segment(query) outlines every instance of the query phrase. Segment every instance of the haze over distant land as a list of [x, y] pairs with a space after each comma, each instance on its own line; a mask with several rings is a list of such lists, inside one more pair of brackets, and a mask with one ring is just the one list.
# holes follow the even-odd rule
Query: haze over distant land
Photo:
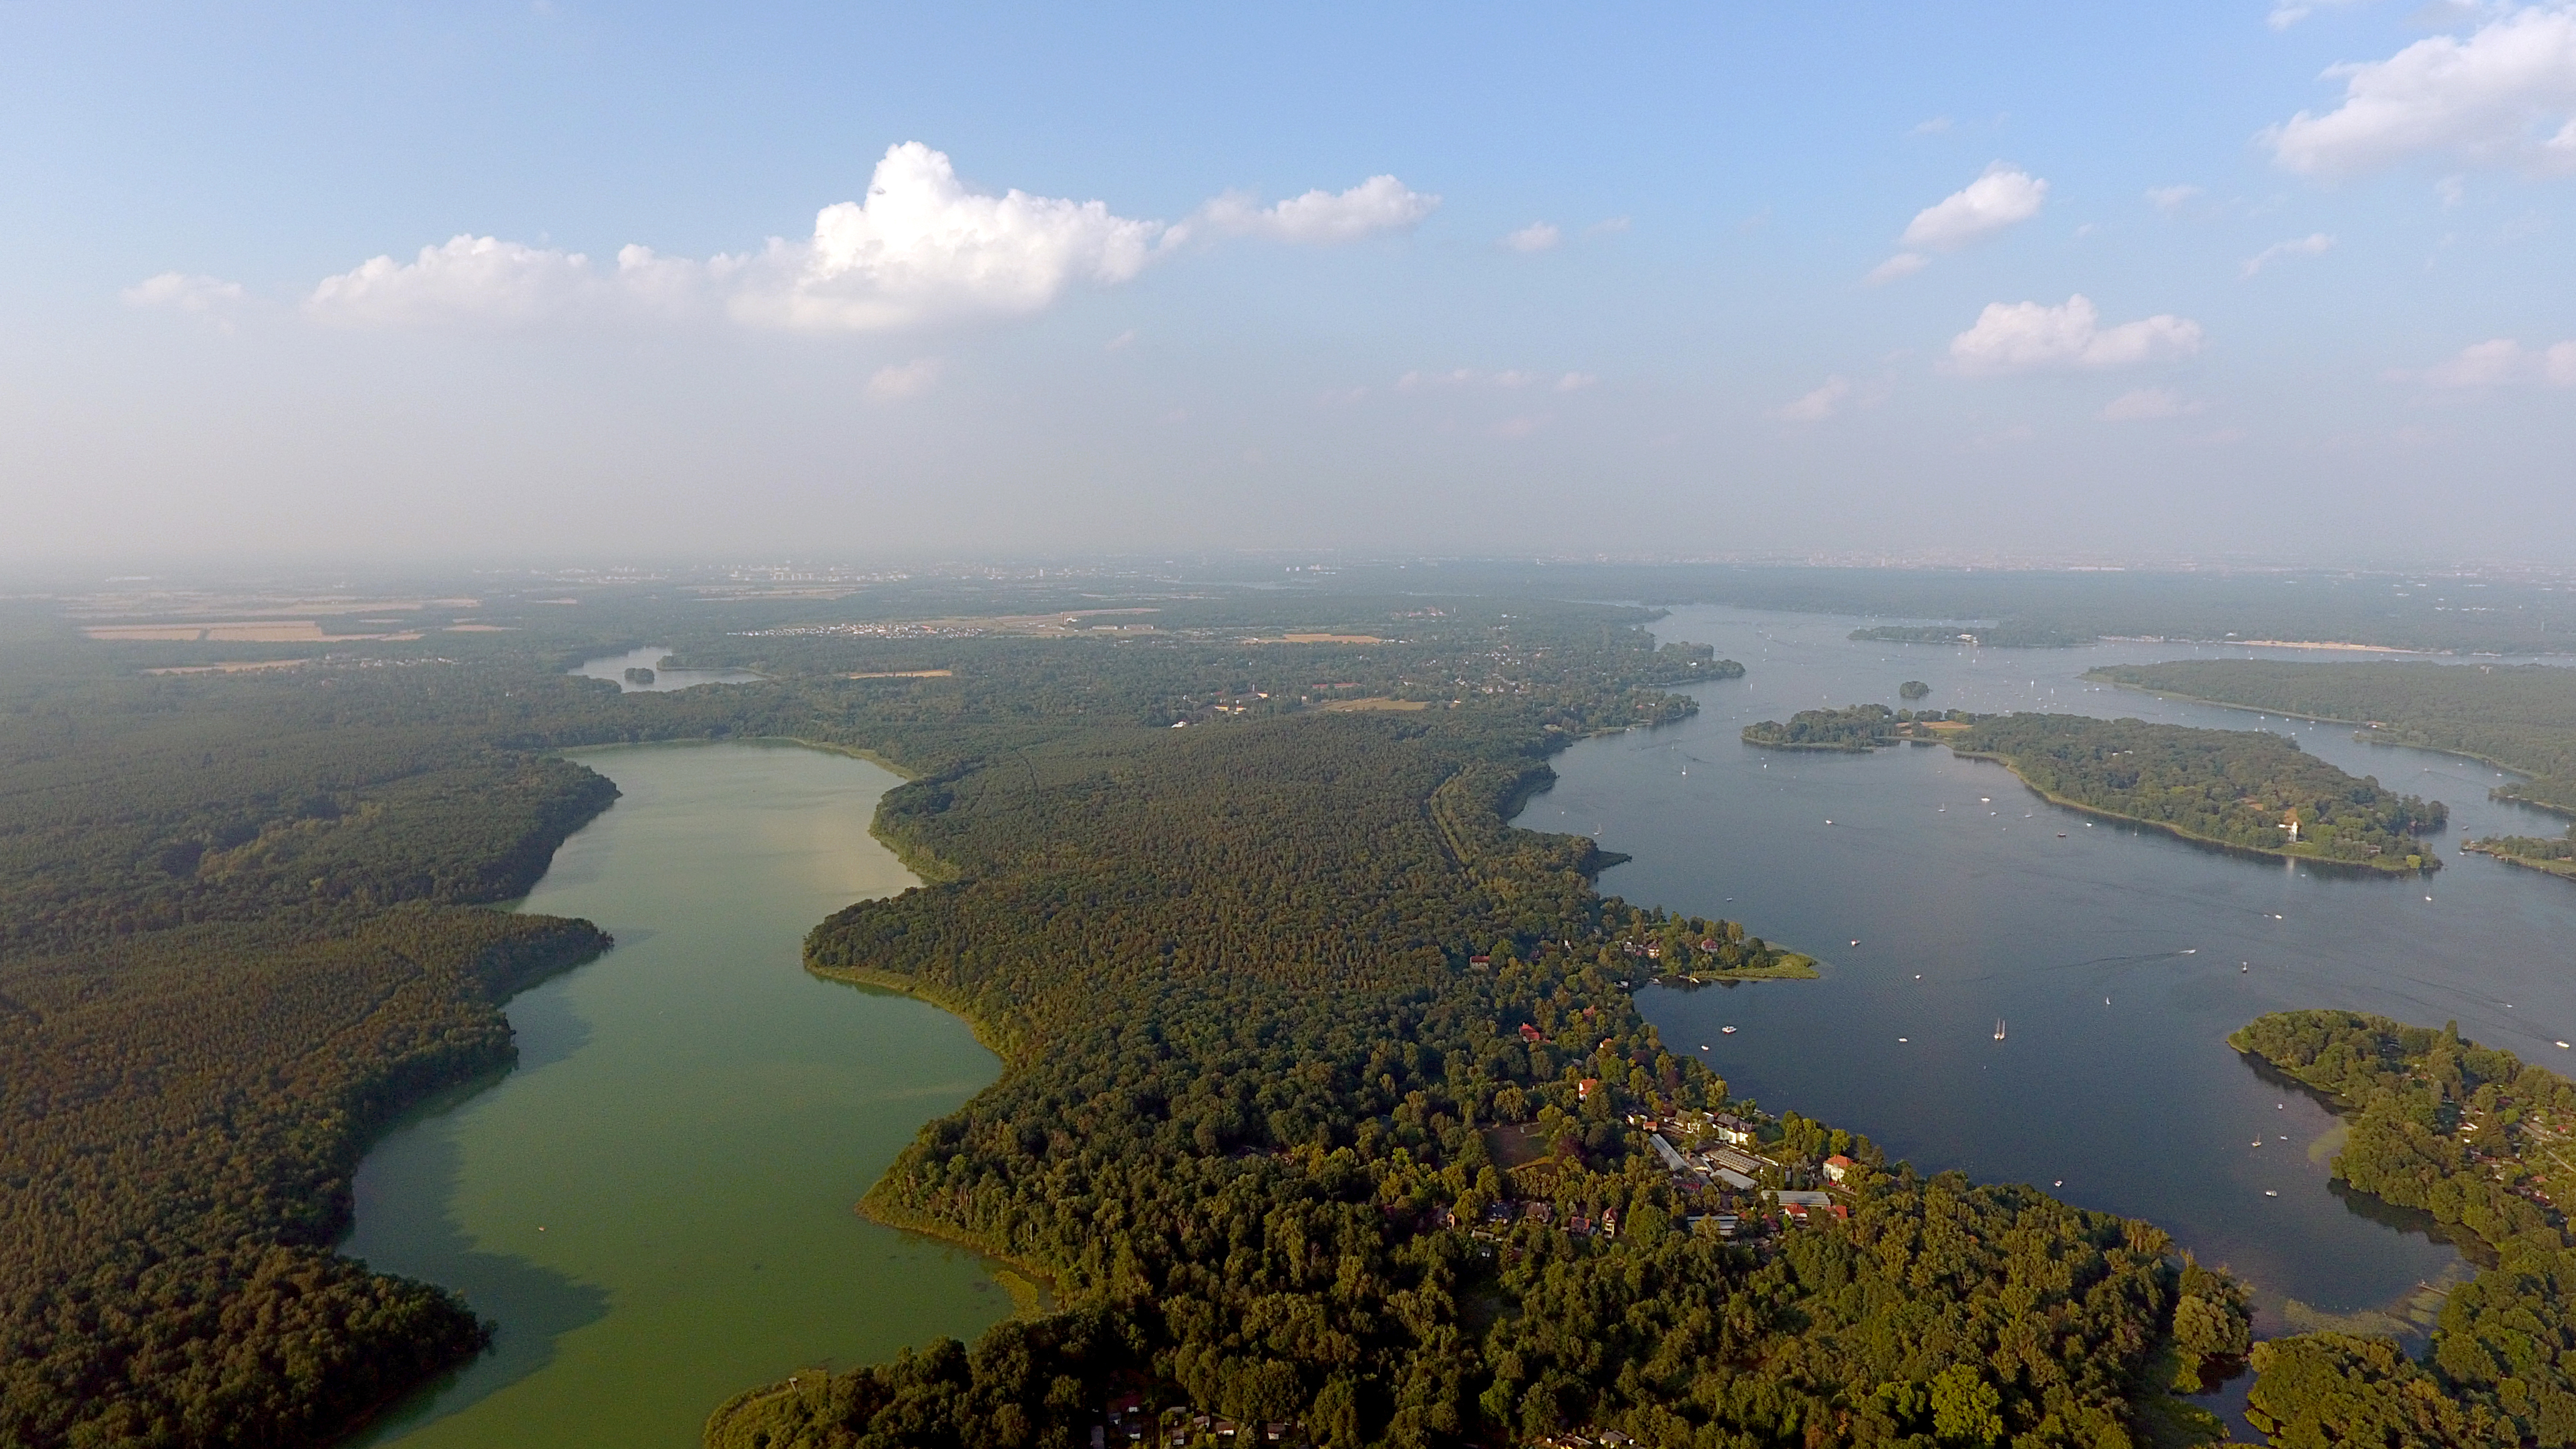
[[2434, 7], [2366, 0], [2101, 8], [1503, 12], [1460, 6], [1244, 13], [790, 6], [750, 14], [539, 2], [155, 16], [36, 6], [0, 13], [0, 484], [0, 560], [778, 556], [783, 542], [833, 557], [1252, 548], [1912, 560], [2565, 561], [2576, 541], [2576, 298], [2565, 268], [2576, 193], [2576, 10], [2559, 3]]

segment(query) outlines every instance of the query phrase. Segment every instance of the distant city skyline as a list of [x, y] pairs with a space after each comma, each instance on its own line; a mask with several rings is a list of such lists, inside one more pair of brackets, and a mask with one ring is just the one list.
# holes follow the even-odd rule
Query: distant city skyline
[[1030, 556], [1088, 551], [1339, 549], [1389, 554], [2419, 565], [2576, 562], [2576, 291], [2565, 274], [2576, 159], [2576, 6], [2299, 0], [2078, 15], [2038, 4], [1720, 14], [1478, 7], [1222, 12], [778, 6], [742, 14], [540, 3], [289, 8], [255, 15], [22, 9], [0, 17], [0, 116], [11, 133], [0, 233], [17, 264], [0, 284], [0, 558], [29, 568], [95, 560]]

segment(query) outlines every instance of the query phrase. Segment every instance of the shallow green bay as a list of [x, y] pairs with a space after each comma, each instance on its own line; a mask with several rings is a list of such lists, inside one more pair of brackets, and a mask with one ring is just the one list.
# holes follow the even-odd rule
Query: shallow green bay
[[391, 1413], [359, 1443], [409, 1449], [696, 1445], [705, 1416], [728, 1395], [806, 1366], [878, 1359], [944, 1334], [970, 1339], [1011, 1307], [977, 1257], [864, 1222], [851, 1207], [919, 1127], [993, 1081], [999, 1065], [958, 1020], [912, 999], [813, 979], [799, 967], [803, 933], [834, 909], [916, 883], [867, 829], [879, 796], [897, 779], [867, 762], [791, 745], [727, 743], [605, 749], [577, 756], [618, 783], [623, 798], [564, 845], [525, 909], [591, 918], [618, 938], [608, 956], [511, 1000], [521, 1060], [507, 1076], [429, 1105], [372, 1151], [358, 1172], [356, 1229], [344, 1250], [378, 1268], [455, 1287], [500, 1328], [491, 1352]]

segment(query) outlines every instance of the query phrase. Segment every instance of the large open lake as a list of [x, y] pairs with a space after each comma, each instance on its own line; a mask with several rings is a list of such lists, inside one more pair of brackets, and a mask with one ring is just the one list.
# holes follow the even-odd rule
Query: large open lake
[[[1747, 677], [1698, 689], [1702, 712], [1688, 723], [1583, 742], [1555, 759], [1560, 783], [1531, 802], [1518, 823], [1588, 835], [1635, 858], [1604, 873], [1601, 889], [1641, 904], [1743, 920], [1751, 931], [1821, 957], [1824, 980], [1643, 993], [1640, 1004], [1671, 1046], [1701, 1056], [1741, 1094], [1863, 1132], [1920, 1167], [2037, 1183], [2078, 1204], [2153, 1219], [2205, 1260], [2230, 1264], [2258, 1289], [2259, 1329], [2272, 1334], [2336, 1316], [2394, 1311], [2420, 1283], [2439, 1287], [2462, 1271], [2458, 1256], [2401, 1215], [2338, 1195], [2326, 1176], [2333, 1118], [2305, 1094], [2267, 1080], [2223, 1043], [2227, 1032], [2268, 1010], [2329, 1005], [2442, 1024], [2561, 1071], [2576, 1071], [2576, 983], [2576, 885], [2455, 851], [2461, 833], [2557, 833], [2565, 822], [2485, 798], [2502, 776], [2470, 760], [2354, 742], [2351, 729], [2173, 701], [2084, 682], [2096, 665], [2255, 652], [2154, 643], [2110, 643], [2079, 650], [1979, 650], [1851, 642], [1857, 620], [1689, 607], [1656, 625], [1658, 637], [1710, 644], [1747, 665]], [[2000, 767], [1914, 746], [1862, 756], [1764, 751], [1740, 743], [1742, 725], [1808, 708], [1886, 702], [1907, 678], [1935, 686], [1924, 707], [2065, 712], [2283, 732], [2344, 769], [2450, 805], [2437, 876], [2356, 880], [2215, 851], [2049, 806]]]
[[909, 998], [822, 981], [800, 969], [804, 932], [840, 906], [915, 883], [867, 829], [879, 797], [897, 778], [861, 760], [778, 742], [616, 747], [573, 756], [617, 782], [623, 797], [563, 846], [524, 909], [593, 919], [619, 941], [602, 959], [522, 993], [507, 1005], [521, 1055], [508, 1075], [427, 1106], [367, 1156], [357, 1175], [356, 1227], [344, 1250], [377, 1268], [454, 1287], [500, 1328], [492, 1351], [391, 1414], [359, 1443], [419, 1449], [694, 1449], [706, 1414], [730, 1394], [809, 1366], [869, 1362], [946, 1334], [971, 1339], [1012, 1307], [978, 1258], [862, 1221], [852, 1205], [925, 1121], [953, 1110], [998, 1075], [998, 1063], [957, 1019]]

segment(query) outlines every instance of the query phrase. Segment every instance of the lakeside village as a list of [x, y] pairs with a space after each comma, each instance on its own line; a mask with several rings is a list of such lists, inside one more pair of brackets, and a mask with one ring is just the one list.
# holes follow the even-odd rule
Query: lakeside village
[[[1688, 1205], [1687, 1227], [1768, 1254], [1784, 1233], [1828, 1219], [1847, 1220], [1851, 1210], [1841, 1191], [1861, 1165], [1839, 1152], [1816, 1161], [1787, 1151], [1777, 1125], [1765, 1117], [1699, 1110], [1659, 1117], [1633, 1112], [1625, 1118]], [[1301, 1423], [1238, 1423], [1186, 1405], [1155, 1410], [1141, 1395], [1131, 1394], [1112, 1402], [1091, 1435], [1092, 1449], [1150, 1443], [1164, 1449], [1307, 1449], [1313, 1444]], [[1621, 1229], [1617, 1210], [1558, 1212], [1550, 1202], [1506, 1198], [1488, 1204], [1478, 1220], [1463, 1223], [1449, 1206], [1434, 1207], [1423, 1219], [1425, 1229], [1468, 1232], [1488, 1258], [1520, 1255], [1512, 1240], [1520, 1230], [1562, 1232], [1578, 1238], [1616, 1239]], [[1637, 1441], [1616, 1429], [1589, 1428], [1525, 1442], [1524, 1449], [1629, 1449]], [[1579, 1084], [1586, 1098], [1599, 1087], [1589, 1078]]]

